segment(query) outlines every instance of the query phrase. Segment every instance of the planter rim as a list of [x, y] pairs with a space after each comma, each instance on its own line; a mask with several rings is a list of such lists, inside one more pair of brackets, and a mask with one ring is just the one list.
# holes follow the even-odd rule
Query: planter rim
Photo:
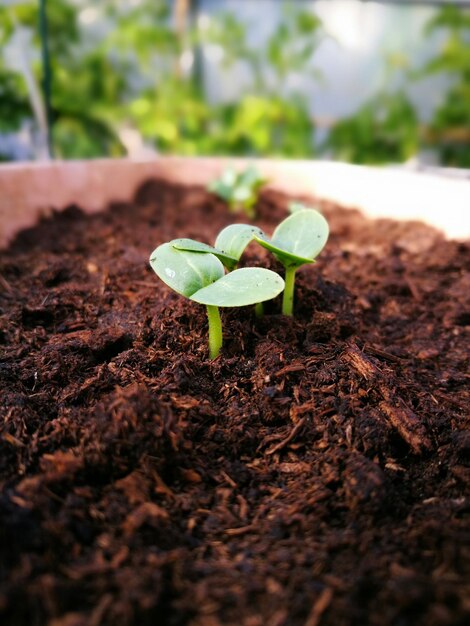
[[142, 183], [151, 178], [161, 178], [184, 184], [205, 185], [230, 164], [239, 169], [252, 162], [270, 181], [270, 187], [298, 196], [312, 195], [320, 199], [331, 201], [348, 208], [355, 208], [372, 218], [386, 217], [401, 220], [420, 220], [440, 230], [449, 238], [464, 240], [470, 238], [470, 180], [464, 177], [447, 176], [431, 171], [417, 171], [402, 167], [372, 167], [327, 161], [237, 158], [227, 157], [186, 157], [167, 156], [144, 160], [120, 159], [102, 159], [82, 161], [62, 161], [9, 163], [0, 165], [0, 247], [6, 245], [20, 229], [34, 225], [40, 215], [76, 204], [89, 213], [103, 210], [112, 201], [130, 201]]

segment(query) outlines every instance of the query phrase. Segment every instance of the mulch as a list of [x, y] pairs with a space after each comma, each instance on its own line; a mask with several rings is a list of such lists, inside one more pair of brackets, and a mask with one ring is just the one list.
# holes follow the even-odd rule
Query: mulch
[[[0, 623], [11, 626], [458, 626], [470, 623], [470, 448], [469, 419], [470, 244], [447, 240], [424, 224], [365, 219], [360, 213], [322, 203], [331, 228], [331, 238], [315, 265], [298, 270], [294, 319], [281, 316], [279, 298], [266, 304], [265, 317], [257, 319], [252, 308], [223, 310], [224, 346], [221, 356], [211, 363], [207, 353], [207, 326], [204, 308], [173, 293], [149, 269], [148, 255], [161, 242], [184, 236], [212, 243], [218, 230], [234, 220], [224, 205], [201, 188], [151, 181], [142, 186], [131, 204], [114, 204], [105, 212], [89, 216], [75, 206], [43, 219], [36, 227], [22, 232], [0, 257]], [[287, 212], [288, 197], [266, 190], [259, 201], [257, 224], [270, 233]], [[265, 250], [250, 244], [242, 263], [283, 270]]]

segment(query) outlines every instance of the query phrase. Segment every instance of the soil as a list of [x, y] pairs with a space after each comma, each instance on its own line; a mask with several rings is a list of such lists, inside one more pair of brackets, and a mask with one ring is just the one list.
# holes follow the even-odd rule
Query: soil
[[[447, 241], [425, 224], [367, 220], [357, 212], [323, 204], [333, 233], [317, 264], [298, 271], [294, 319], [281, 316], [279, 298], [267, 304], [265, 317], [257, 320], [251, 307], [223, 312], [225, 342], [221, 356], [211, 363], [207, 354], [207, 326], [204, 308], [171, 292], [153, 273], [146, 262], [155, 245], [176, 237], [191, 237], [212, 243], [218, 230], [234, 220], [223, 205], [201, 189], [150, 181], [139, 190], [132, 204], [116, 204], [92, 217], [74, 206], [44, 219], [35, 228], [22, 232], [0, 258], [0, 372], [0, 623], [9, 626], [366, 626], [456, 626], [470, 623], [470, 449], [469, 418], [470, 244]], [[288, 197], [267, 190], [260, 199], [258, 224], [269, 233], [286, 213]], [[282, 270], [268, 253], [251, 245], [242, 262]]]

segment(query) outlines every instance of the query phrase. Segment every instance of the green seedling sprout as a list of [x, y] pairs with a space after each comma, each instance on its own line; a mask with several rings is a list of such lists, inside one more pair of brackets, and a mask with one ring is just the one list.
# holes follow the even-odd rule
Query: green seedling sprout
[[180, 239], [176, 239], [170, 242], [173, 247], [179, 250], [212, 253], [221, 261], [228, 271], [232, 271], [236, 268], [241, 257], [248, 244], [257, 237], [265, 237], [263, 231], [257, 227], [246, 224], [233, 224], [226, 227], [219, 233], [213, 246], [190, 239], [184, 238]]
[[259, 172], [252, 166], [239, 173], [235, 172], [232, 168], [227, 168], [220, 177], [209, 184], [208, 190], [224, 200], [228, 204], [230, 211], [235, 212], [244, 211], [249, 218], [255, 218], [255, 212], [254, 207], [257, 201], [260, 188], [268, 181], [259, 174]]
[[235, 307], [246, 306], [274, 298], [283, 290], [285, 285], [283, 279], [276, 273], [263, 268], [241, 268], [226, 274], [222, 263], [213, 253], [198, 252], [176, 249], [171, 242], [159, 245], [150, 256], [150, 265], [162, 281], [175, 291], [193, 301], [206, 305], [209, 328], [209, 351], [211, 359], [215, 359], [219, 354], [223, 341], [222, 327], [219, 307]]
[[295, 276], [297, 270], [301, 265], [314, 263], [316, 258], [325, 245], [328, 238], [329, 230], [328, 223], [318, 211], [304, 207], [301, 209], [296, 205], [294, 212], [277, 226], [270, 241], [265, 237], [255, 236], [256, 241], [261, 245], [272, 252], [285, 268], [285, 288], [282, 307], [283, 314], [291, 316], [293, 311]]
[[[265, 236], [262, 230], [257, 227], [246, 224], [232, 224], [223, 229], [219, 234], [216, 239], [214, 247], [200, 242], [189, 239], [181, 239], [173, 240], [171, 243], [176, 249], [197, 252], [213, 253], [224, 265], [229, 272], [236, 269], [241, 256], [249, 243], [254, 240], [256, 236], [264, 238]], [[263, 316], [264, 311], [262, 301], [255, 304], [255, 313], [258, 318]]]

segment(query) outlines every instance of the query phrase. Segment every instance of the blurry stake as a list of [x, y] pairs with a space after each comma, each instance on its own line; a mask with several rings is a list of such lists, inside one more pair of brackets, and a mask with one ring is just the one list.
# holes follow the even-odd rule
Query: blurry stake
[[199, 42], [191, 43], [191, 33], [197, 29], [197, 20], [199, 13], [199, 0], [175, 0], [174, 9], [174, 17], [176, 32], [179, 40], [180, 52], [175, 68], [175, 74], [178, 79], [184, 78], [191, 76], [192, 81], [196, 89], [201, 89], [203, 77], [202, 62], [202, 55]]
[[182, 56], [187, 48], [187, 25], [189, 6], [189, 0], [176, 0], [174, 7], [174, 16], [176, 33], [178, 37], [180, 49], [180, 56], [177, 60], [175, 70], [177, 78], [181, 78], [184, 73], [182, 66]]
[[48, 26], [46, 0], [39, 0], [39, 31], [41, 43], [42, 69], [43, 69], [42, 88], [46, 111], [47, 127], [47, 143], [50, 157], [53, 158], [52, 131], [52, 118], [51, 95], [51, 89], [52, 77], [48, 41]]
[[32, 64], [30, 58], [28, 30], [19, 23], [13, 6], [7, 13], [14, 31], [12, 38], [16, 43], [16, 47], [15, 52], [19, 68], [23, 76], [25, 83], [31, 107], [39, 133], [35, 152], [40, 159], [49, 159], [50, 155], [47, 143], [47, 121], [44, 100], [32, 68]]

